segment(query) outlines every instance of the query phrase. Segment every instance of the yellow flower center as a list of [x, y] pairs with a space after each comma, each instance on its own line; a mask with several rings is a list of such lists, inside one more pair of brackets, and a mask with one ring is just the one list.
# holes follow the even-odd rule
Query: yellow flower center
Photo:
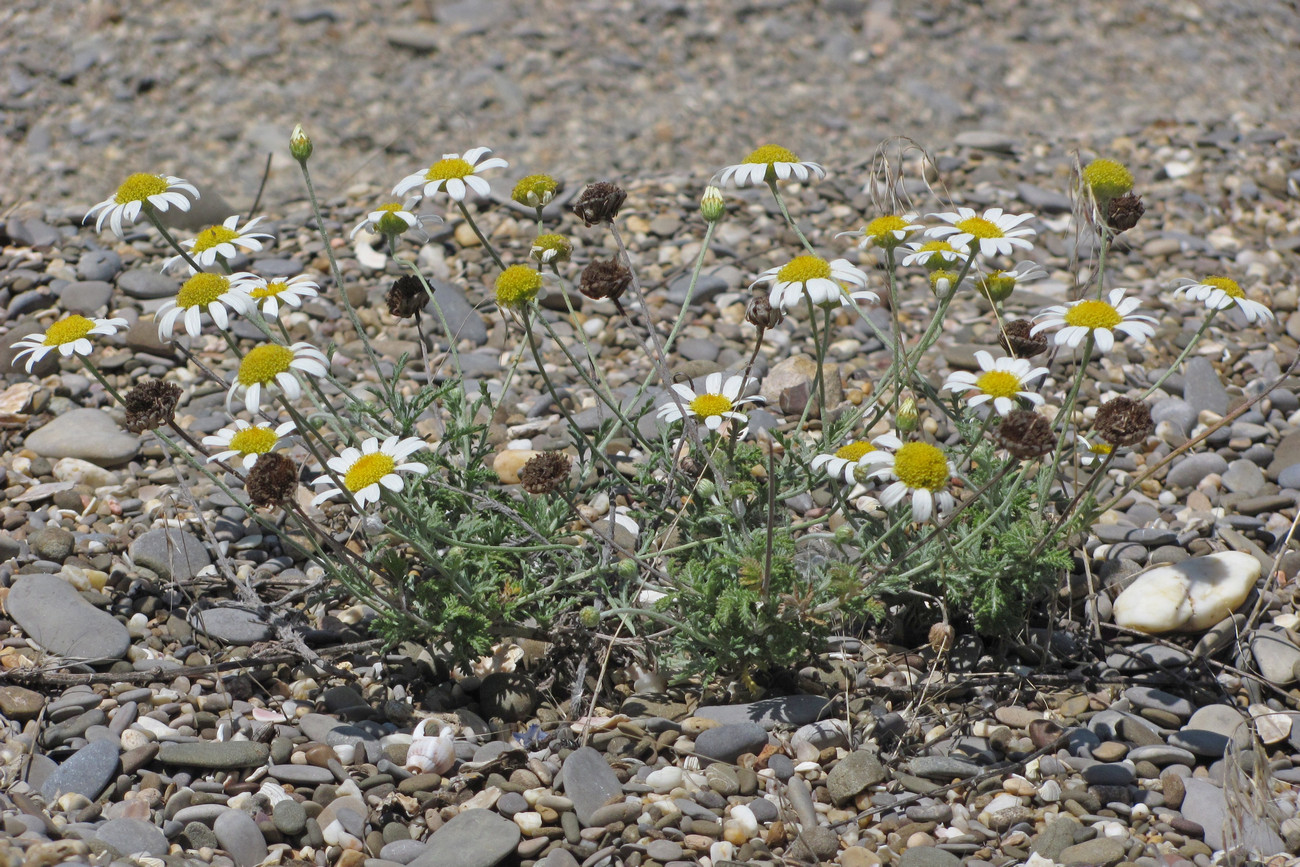
[[1245, 294], [1236, 281], [1229, 278], [1218, 276], [1210, 276], [1201, 281], [1206, 285], [1219, 289], [1226, 295], [1232, 298], [1237, 299], [1244, 298]]
[[946, 485], [950, 477], [948, 463], [942, 451], [935, 446], [925, 443], [914, 442], [905, 444], [896, 453], [894, 463], [894, 473], [901, 482], [912, 489], [938, 490]]
[[778, 283], [795, 283], [804, 284], [811, 280], [822, 278], [829, 278], [831, 274], [831, 268], [825, 260], [815, 256], [805, 254], [797, 257], [781, 268], [777, 274]]
[[168, 185], [165, 178], [157, 175], [142, 173], [135, 173], [128, 177], [117, 190], [114, 201], [120, 205], [135, 201], [140, 202], [146, 202], [150, 196], [161, 194], [167, 190]]
[[402, 204], [398, 202], [390, 202], [377, 207], [376, 211], [392, 213], [402, 210]]
[[374, 224], [375, 231], [383, 235], [401, 235], [410, 227], [407, 222], [396, 216], [397, 212], [404, 209], [401, 203], [394, 202], [382, 205], [375, 209], [382, 214]]
[[1022, 383], [1019, 377], [1012, 373], [1004, 371], [995, 370], [986, 372], [976, 380], [976, 386], [985, 394], [995, 398], [1012, 398], [1022, 389]]
[[970, 234], [976, 239], [995, 239], [1004, 237], [1003, 231], [994, 223], [982, 217], [974, 216], [961, 220], [953, 225], [962, 232]]
[[1096, 159], [1084, 168], [1082, 174], [1084, 182], [1098, 199], [1108, 200], [1125, 194], [1133, 190], [1134, 178], [1127, 168], [1119, 162], [1108, 159]]
[[551, 250], [555, 250], [555, 255], [551, 257], [553, 261], [564, 261], [568, 259], [572, 251], [571, 242], [563, 235], [555, 233], [540, 234], [533, 243], [533, 249], [539, 253]]
[[251, 349], [241, 362], [237, 375], [238, 383], [245, 386], [256, 384], [267, 384], [273, 381], [277, 375], [288, 371], [294, 356], [292, 350], [286, 347], [274, 344], [264, 344]]
[[264, 454], [270, 451], [279, 440], [273, 429], [266, 427], [250, 427], [236, 432], [230, 440], [230, 448], [242, 454]]
[[1109, 455], [1113, 450], [1113, 446], [1110, 444], [1103, 441], [1099, 441], [1089, 445], [1089, 451], [1093, 454], [1102, 456]]
[[854, 462], [858, 461], [862, 456], [870, 452], [875, 451], [875, 447], [871, 443], [864, 441], [856, 441], [843, 446], [836, 450], [835, 457]]
[[703, 394], [698, 396], [690, 402], [689, 407], [696, 416], [702, 419], [723, 414], [732, 410], [733, 404], [731, 400], [723, 395], [711, 394]]
[[357, 460], [343, 477], [343, 482], [349, 491], [355, 494], [369, 486], [377, 483], [385, 476], [393, 472], [395, 465], [393, 458], [381, 452], [364, 455]]
[[522, 178], [515, 186], [512, 192], [512, 199], [518, 203], [535, 207], [548, 203], [553, 196], [558, 186], [557, 182], [550, 176], [543, 174], [534, 174]]
[[177, 294], [176, 301], [177, 306], [182, 308], [205, 307], [219, 300], [220, 296], [229, 291], [230, 285], [228, 278], [221, 274], [209, 273], [198, 273], [186, 280]]
[[499, 307], [511, 309], [516, 309], [534, 301], [542, 286], [542, 277], [540, 273], [526, 265], [512, 265], [504, 270], [496, 279], [496, 299]]
[[473, 173], [473, 166], [465, 160], [458, 158], [445, 158], [431, 165], [425, 174], [426, 179], [430, 181], [445, 180], [453, 178], [463, 178]]
[[288, 283], [281, 281], [270, 281], [264, 286], [259, 286], [253, 289], [249, 293], [250, 297], [256, 299], [262, 299], [276, 296], [289, 289]]
[[1092, 329], [1112, 329], [1123, 321], [1121, 315], [1109, 303], [1098, 300], [1083, 300], [1072, 306], [1066, 313], [1064, 317], [1065, 323], [1070, 326]]
[[230, 242], [240, 237], [239, 233], [222, 225], [216, 225], [203, 230], [196, 238], [192, 250], [196, 253], [214, 248], [221, 244]]
[[47, 332], [43, 342], [44, 346], [59, 346], [74, 342], [85, 337], [94, 326], [94, 321], [77, 314], [73, 314], [53, 324]]
[[757, 148], [742, 162], [746, 164], [766, 164], [770, 165], [777, 162], [790, 163], [799, 163], [798, 157], [788, 149], [776, 145], [768, 144]]
[[899, 232], [905, 232], [909, 224], [900, 217], [895, 215], [887, 215], [872, 220], [864, 229], [864, 235], [882, 247], [891, 249], [901, 244], [910, 232], [900, 237], [894, 233]]

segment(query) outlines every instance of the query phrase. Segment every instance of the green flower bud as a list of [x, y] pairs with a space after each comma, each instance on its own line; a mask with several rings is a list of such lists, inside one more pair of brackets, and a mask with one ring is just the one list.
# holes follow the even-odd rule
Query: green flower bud
[[290, 152], [294, 159], [301, 163], [305, 163], [313, 153], [313, 143], [304, 130], [301, 124], [296, 124], [290, 137]]
[[719, 221], [725, 212], [725, 202], [718, 187], [714, 186], [707, 186], [700, 202], [700, 211], [704, 220], [709, 223], [715, 223]]
[[709, 500], [715, 495], [717, 488], [716, 483], [708, 479], [701, 479], [696, 486], [696, 492], [701, 499], [705, 500]]
[[846, 523], [837, 528], [833, 533], [834, 541], [839, 545], [846, 545], [851, 543], [855, 537], [851, 526]]
[[1003, 271], [995, 271], [978, 279], [975, 287], [993, 303], [1003, 302], [1011, 296], [1016, 284], [1015, 277]]
[[598, 610], [590, 605], [581, 609], [579, 613], [579, 622], [586, 628], [593, 629], [598, 626], [600, 618]]
[[899, 431], [909, 433], [917, 429], [919, 425], [919, 415], [916, 402], [913, 398], [909, 397], [902, 401], [896, 416], [896, 425]]
[[620, 577], [629, 580], [636, 578], [639, 573], [639, 567], [637, 563], [634, 559], [624, 559], [619, 562], [617, 568]]

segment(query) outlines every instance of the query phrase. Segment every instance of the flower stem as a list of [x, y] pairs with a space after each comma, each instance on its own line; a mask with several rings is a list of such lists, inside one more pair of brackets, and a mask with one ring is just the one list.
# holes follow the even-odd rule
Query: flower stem
[[1039, 485], [1039, 502], [1045, 504], [1050, 487], [1055, 481], [1066, 440], [1070, 427], [1070, 420], [1091, 356], [1095, 340], [1090, 331], [1085, 341], [1083, 353], [1070, 391], [1058, 414], [1055, 422], [1061, 426], [1051, 465], [1050, 472], [1045, 475]]
[[1212, 321], [1218, 313], [1218, 309], [1211, 309], [1206, 318], [1189, 342], [1169, 368], [1143, 393], [1139, 400], [1145, 400], [1164, 384], [1168, 379], [1181, 365], [1198, 343], [1209, 327]]
[[816, 255], [810, 242], [790, 215], [775, 179], [766, 181], [785, 220], [795, 233], [809, 254]]
[[488, 240], [470, 214], [463, 201], [458, 201], [457, 205], [465, 219], [477, 237], [499, 269], [504, 271], [506, 266], [493, 246]]
[[694, 293], [717, 223], [709, 222], [706, 227], [706, 232], [691, 277], [686, 294], [681, 306], [681, 311], [666, 340], [664, 346], [665, 354], [669, 351], [686, 319], [686, 312], [693, 298]]
[[195, 274], [203, 270], [188, 253], [176, 240], [172, 234], [161, 222], [153, 206], [146, 204], [142, 210], [153, 225], [170, 245], [192, 269]]

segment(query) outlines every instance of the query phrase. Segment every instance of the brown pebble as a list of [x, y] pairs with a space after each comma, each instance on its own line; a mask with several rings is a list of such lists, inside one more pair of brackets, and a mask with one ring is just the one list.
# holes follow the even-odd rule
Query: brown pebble
[[1128, 754], [1128, 745], [1124, 743], [1116, 741], [1107, 741], [1092, 749], [1092, 757], [1098, 761], [1108, 763], [1120, 761]]
[[1055, 743], [1064, 733], [1063, 728], [1053, 720], [1042, 719], [1031, 722], [1028, 726], [1029, 737], [1037, 749], [1041, 749]]
[[1186, 793], [1185, 783], [1179, 775], [1171, 772], [1165, 772], [1160, 778], [1166, 806], [1174, 810], [1180, 809]]
[[323, 744], [317, 744], [308, 748], [304, 753], [307, 764], [319, 767], [326, 768], [331, 760], [336, 760], [337, 756], [333, 749]]

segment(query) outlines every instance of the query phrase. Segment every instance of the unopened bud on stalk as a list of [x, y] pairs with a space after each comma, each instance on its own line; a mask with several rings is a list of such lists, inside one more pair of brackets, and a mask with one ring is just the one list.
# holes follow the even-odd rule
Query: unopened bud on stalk
[[919, 415], [915, 399], [907, 396], [901, 403], [896, 416], [896, 426], [899, 431], [909, 433], [917, 429], [919, 425]]
[[716, 492], [716, 485], [712, 480], [706, 479], [701, 479], [696, 486], [696, 492], [702, 500], [707, 500], [714, 496]]
[[[579, 613], [579, 620], [582, 625], [588, 629], [592, 629], [599, 625], [599, 613], [595, 607], [588, 606], [581, 609]], [[623, 561], [627, 563], [632, 561]]]
[[1016, 277], [1003, 271], [996, 271], [977, 279], [976, 288], [992, 303], [996, 304], [1007, 300], [1013, 293], [1016, 283]]
[[290, 152], [294, 159], [300, 163], [305, 163], [313, 153], [313, 143], [304, 130], [301, 124], [296, 124], [290, 138]]
[[725, 202], [718, 187], [710, 185], [706, 187], [700, 202], [700, 212], [705, 221], [709, 223], [715, 223], [719, 221], [725, 212]]

